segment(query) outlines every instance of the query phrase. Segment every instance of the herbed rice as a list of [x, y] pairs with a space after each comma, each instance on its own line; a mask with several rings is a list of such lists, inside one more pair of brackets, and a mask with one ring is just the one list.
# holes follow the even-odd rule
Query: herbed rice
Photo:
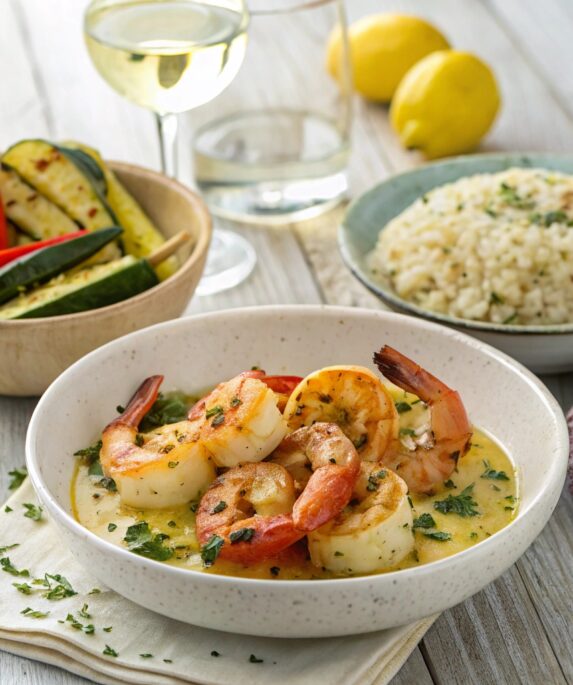
[[375, 278], [389, 284], [400, 297], [425, 309], [464, 319], [523, 325], [547, 325], [573, 322], [573, 176], [542, 169], [513, 168], [500, 173], [475, 175], [434, 189], [417, 200], [389, 223], [380, 233], [377, 245], [369, 256], [369, 265]]

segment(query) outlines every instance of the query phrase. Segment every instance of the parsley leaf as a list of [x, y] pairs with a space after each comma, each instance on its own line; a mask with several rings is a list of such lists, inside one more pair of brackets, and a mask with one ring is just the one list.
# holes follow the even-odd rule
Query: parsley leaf
[[419, 529], [417, 528], [425, 529], [437, 527], [435, 521], [431, 514], [427, 513], [423, 513], [418, 517], [414, 519], [413, 524], [413, 529]]
[[51, 612], [43, 612], [31, 609], [32, 608], [28, 607], [23, 610], [20, 613], [28, 617], [33, 618], [39, 619], [46, 618]]
[[225, 501], [221, 500], [213, 509], [211, 513], [212, 514], [216, 514], [221, 512], [226, 509], [228, 505]]
[[189, 407], [189, 404], [185, 395], [179, 392], [170, 392], [164, 394], [160, 392], [157, 399], [141, 422], [139, 427], [141, 432], [145, 433], [163, 425], [167, 424], [180, 422], [186, 418]]
[[221, 537], [216, 535], [212, 535], [206, 544], [201, 549], [201, 557], [205, 566], [209, 566], [213, 565], [219, 554], [225, 540]]
[[424, 532], [423, 535], [431, 539], [439, 541], [446, 541], [451, 540], [452, 537], [451, 534], [443, 531], [437, 531], [433, 532]]
[[29, 577], [30, 575], [29, 571], [26, 569], [19, 570], [15, 567], [13, 565], [8, 557], [0, 558], [0, 565], [3, 571], [8, 573], [14, 576]]
[[247, 542], [251, 540], [255, 533], [255, 529], [246, 527], [237, 530], [230, 533], [229, 537], [231, 544], [239, 543], [240, 541]]
[[102, 652], [103, 655], [114, 657], [114, 658], [119, 656], [118, 652], [106, 644], [105, 648]]
[[134, 553], [148, 558], [160, 561], [165, 561], [173, 556], [173, 551], [170, 547], [165, 546], [163, 542], [167, 536], [161, 533], [153, 535], [148, 523], [144, 521], [128, 527], [124, 538], [123, 539], [127, 544], [128, 549]]
[[5, 553], [7, 551], [19, 546], [18, 542], [13, 544], [0, 547], [0, 555]]
[[102, 442], [101, 440], [96, 443], [83, 449], [78, 450], [74, 454], [74, 456], [78, 457], [85, 461], [85, 463], [89, 465], [96, 461], [99, 461], [100, 453], [102, 446]]
[[403, 401], [398, 401], [400, 402], [395, 402], [395, 407], [398, 413], [400, 414], [405, 413], [412, 410], [412, 409], [411, 405], [407, 402]]
[[66, 578], [60, 574], [45, 574], [43, 583], [48, 589], [43, 595], [46, 599], [53, 600], [59, 600], [76, 595], [77, 593]]
[[12, 478], [8, 486], [9, 490], [15, 490], [19, 488], [27, 476], [27, 470], [25, 466], [14, 469], [7, 474]]
[[434, 508], [444, 514], [454, 513], [462, 517], [470, 517], [478, 515], [480, 513], [477, 509], [477, 502], [473, 499], [472, 495], [474, 484], [472, 483], [465, 488], [459, 495], [449, 495], [445, 500], [434, 501]]
[[23, 503], [23, 507], [27, 510], [24, 514], [24, 516], [33, 520], [37, 522], [42, 519], [42, 514], [43, 510], [41, 506], [38, 506], [32, 503]]
[[249, 658], [249, 662], [252, 663], [262, 663], [265, 661], [262, 659], [257, 658], [254, 654], [251, 654]]
[[480, 477], [486, 479], [502, 480], [509, 481], [510, 479], [504, 471], [497, 471], [491, 468], [490, 464], [487, 460], [483, 460], [485, 471]]

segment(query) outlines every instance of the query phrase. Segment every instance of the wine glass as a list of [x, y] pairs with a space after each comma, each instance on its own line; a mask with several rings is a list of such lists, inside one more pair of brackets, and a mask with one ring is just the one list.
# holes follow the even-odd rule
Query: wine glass
[[[197, 107], [213, 99], [229, 85], [239, 70], [246, 52], [248, 16], [245, 0], [93, 0], [86, 10], [84, 24], [86, 44], [94, 66], [107, 82], [121, 95], [155, 113], [158, 126], [162, 171], [173, 178], [177, 175], [176, 143], [177, 139], [177, 114]], [[212, 293], [236, 285], [250, 273], [256, 260], [255, 252], [250, 244], [234, 232], [217, 230], [214, 234], [205, 276], [197, 291], [203, 294]]]

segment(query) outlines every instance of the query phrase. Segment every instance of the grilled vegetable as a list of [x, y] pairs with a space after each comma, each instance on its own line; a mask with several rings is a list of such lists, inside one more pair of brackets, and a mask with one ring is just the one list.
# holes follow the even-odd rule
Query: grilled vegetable
[[60, 208], [82, 228], [93, 230], [118, 224], [112, 212], [105, 202], [102, 191], [103, 187], [102, 182], [86, 172], [85, 164], [78, 164], [76, 159], [63, 150], [52, 144], [42, 140], [24, 140], [9, 148], [2, 157], [2, 163], [15, 171], [35, 189]]
[[0, 197], [0, 248], [5, 249], [9, 244], [8, 232], [8, 228], [6, 219], [3, 207], [3, 202], [1, 194]]
[[[79, 143], [68, 142], [66, 149], [84, 155], [97, 167], [104, 176], [107, 187], [107, 202], [117, 217], [118, 223], [124, 230], [122, 241], [126, 252], [137, 257], [147, 257], [164, 243], [165, 239], [155, 227], [139, 205], [123, 186], [112, 171], [105, 163], [97, 151]], [[172, 257], [161, 264], [157, 270], [159, 278], [163, 280], [174, 273], [178, 267], [177, 257]]]
[[[53, 245], [80, 237], [86, 235], [86, 231], [77, 231], [75, 232], [66, 234], [61, 236], [57, 236], [43, 241], [32, 241], [4, 249], [0, 250], [0, 267], [4, 266], [9, 263], [26, 255], [44, 248]], [[9, 240], [9, 244], [13, 244], [14, 241]]]
[[[90, 233], [84, 232], [81, 236], [62, 244], [52, 245], [22, 257], [15, 262], [8, 264], [0, 269], [0, 303], [7, 302], [29, 287], [46, 282], [55, 276], [79, 264], [116, 238], [121, 234], [121, 228], [111, 227]], [[24, 248], [12, 248], [19, 251]], [[36, 244], [28, 247], [36, 248]]]
[[56, 205], [38, 192], [21, 178], [16, 171], [4, 167], [0, 172], [0, 191], [4, 201], [6, 216], [22, 231], [37, 240], [45, 239], [77, 231], [79, 226]]
[[20, 296], [0, 307], [0, 320], [31, 318], [69, 314], [110, 305], [133, 296], [157, 284], [159, 279], [147, 261], [137, 259], [130, 254], [120, 259], [104, 264], [98, 264], [66, 275], [62, 274], [47, 284]]

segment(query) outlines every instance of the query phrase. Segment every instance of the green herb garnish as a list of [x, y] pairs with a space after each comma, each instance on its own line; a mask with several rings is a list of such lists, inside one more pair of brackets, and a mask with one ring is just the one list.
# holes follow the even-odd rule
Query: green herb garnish
[[77, 593], [66, 578], [60, 574], [45, 574], [44, 579], [35, 584], [42, 584], [49, 588], [43, 595], [46, 599], [53, 600], [59, 600], [76, 595]]
[[230, 533], [229, 538], [232, 545], [239, 542], [247, 542], [251, 540], [255, 533], [255, 529], [246, 527], [237, 530]]
[[218, 651], [214, 650], [212, 650], [210, 654], [213, 657], [219, 657], [220, 655], [220, 653]]
[[96, 443], [83, 449], [78, 450], [74, 454], [74, 456], [79, 457], [83, 460], [88, 464], [90, 464], [96, 461], [99, 461], [101, 448], [102, 448], [102, 442], [101, 440]]
[[480, 477], [485, 479], [502, 480], [509, 481], [510, 479], [504, 471], [497, 471], [491, 468], [490, 464], [487, 460], [483, 460], [485, 471]]
[[450, 495], [445, 499], [434, 502], [434, 508], [444, 514], [454, 513], [462, 517], [470, 517], [478, 515], [477, 502], [473, 499], [472, 495], [474, 484], [470, 484], [458, 495]]
[[145, 659], [152, 658], [153, 658], [153, 654], [149, 653], [143, 653], [138, 655], [140, 656], [140, 657]]
[[398, 413], [400, 414], [405, 413], [412, 410], [412, 409], [411, 405], [407, 402], [403, 401], [398, 401], [400, 402], [395, 402], [395, 407]]
[[454, 482], [450, 479], [444, 481], [444, 486], [448, 489], [454, 489], [457, 487]]
[[19, 488], [28, 475], [27, 470], [25, 466], [18, 468], [16, 468], [8, 472], [8, 474], [11, 478], [8, 488], [11, 490], [15, 490]]
[[29, 577], [30, 575], [29, 570], [27, 569], [18, 570], [10, 561], [9, 557], [5, 557], [0, 559], [0, 565], [3, 571], [9, 574], [14, 576]]
[[23, 503], [23, 507], [27, 510], [25, 511], [24, 516], [31, 519], [35, 521], [40, 521], [42, 518], [42, 514], [43, 510], [42, 507], [36, 505], [32, 503]]
[[15, 548], [19, 546], [19, 543], [13, 543], [15, 544], [8, 545], [1, 547], [0, 548], [0, 555], [4, 554], [7, 551]]
[[113, 532], [117, 529], [117, 525], [114, 523], [109, 523], [107, 527], [108, 532]]
[[123, 539], [130, 551], [144, 557], [160, 561], [165, 561], [169, 559], [173, 556], [173, 550], [163, 543], [167, 536], [163, 534], [152, 534], [151, 530], [148, 523], [144, 521], [128, 527], [125, 537]]
[[262, 659], [257, 658], [254, 654], [251, 654], [249, 658], [249, 662], [252, 663], [262, 663], [265, 661]]
[[419, 528], [423, 529], [427, 529], [436, 527], [436, 523], [431, 514], [427, 513], [423, 513], [418, 517], [414, 519], [413, 524], [413, 529], [417, 529]]
[[12, 584], [17, 590], [23, 594], [28, 595], [32, 594], [33, 588], [27, 583], [12, 583]]
[[20, 613], [28, 617], [37, 619], [41, 619], [45, 618], [49, 616], [50, 612], [43, 612], [31, 609], [32, 608], [28, 607], [23, 610]]
[[114, 658], [119, 656], [118, 652], [106, 644], [104, 649], [102, 653], [107, 656], [109, 656], [114, 657]]
[[213, 509], [211, 513], [216, 514], [221, 512], [227, 508], [227, 504], [226, 502], [221, 500]]
[[205, 566], [209, 566], [213, 565], [219, 554], [224, 543], [224, 539], [217, 535], [212, 535], [206, 544], [201, 549], [201, 557]]
[[206, 415], [205, 415], [207, 419], [221, 414], [224, 414], [224, 410], [222, 406], [220, 405], [216, 405], [210, 409], [206, 410]]
[[400, 435], [415, 436], [416, 434], [414, 430], [410, 428], [400, 428], [399, 433]]
[[452, 537], [451, 534], [443, 531], [437, 531], [433, 532], [424, 532], [423, 535], [431, 539], [439, 541], [446, 541], [451, 540]]

